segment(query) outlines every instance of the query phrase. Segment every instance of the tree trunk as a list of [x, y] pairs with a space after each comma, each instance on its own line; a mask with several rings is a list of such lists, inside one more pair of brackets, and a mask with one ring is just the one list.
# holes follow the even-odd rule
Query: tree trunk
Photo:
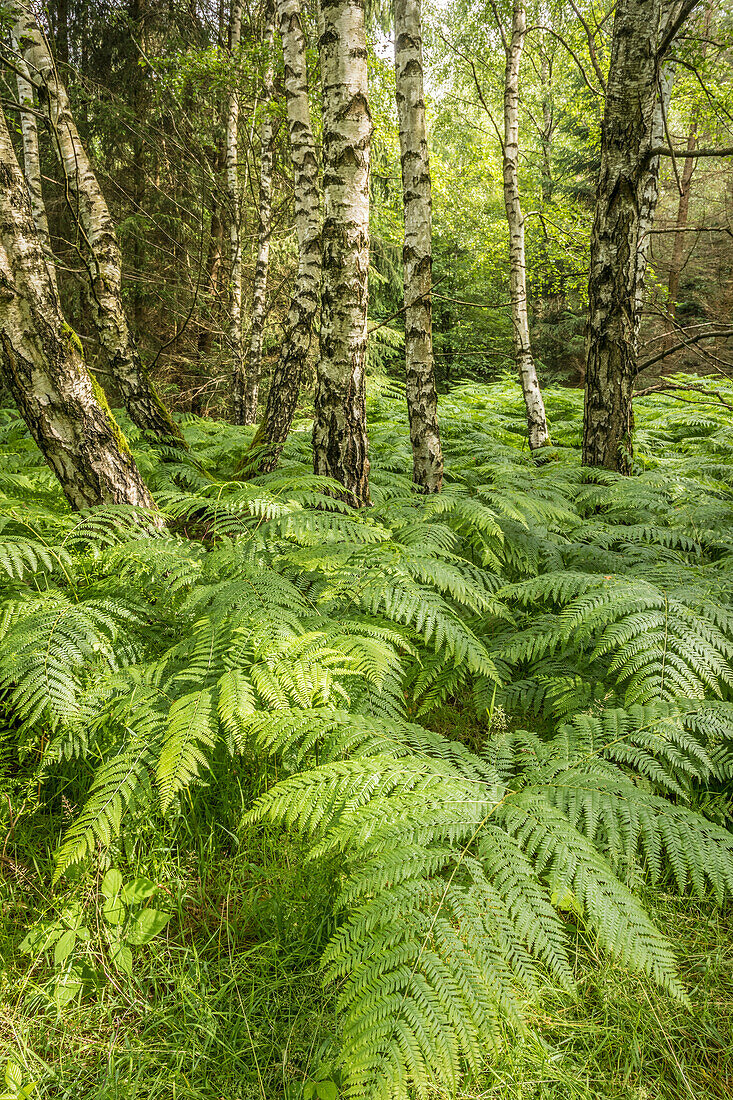
[[291, 155], [294, 173], [295, 217], [299, 249], [299, 263], [294, 292], [291, 300], [281, 354], [273, 373], [263, 420], [253, 442], [253, 447], [267, 447], [260, 466], [261, 471], [269, 471], [275, 468], [294, 417], [302, 375], [312, 340], [314, 322], [318, 306], [321, 269], [321, 244], [320, 203], [317, 156], [311, 123], [308, 93], [305, 38], [302, 27], [300, 0], [277, 0], [285, 68], [285, 90]]
[[396, 100], [399, 123], [405, 228], [403, 254], [404, 278], [406, 393], [413, 457], [413, 481], [424, 493], [439, 492], [442, 485], [443, 461], [438, 421], [432, 337], [432, 219], [432, 197], [424, 96], [420, 0], [393, 0], [395, 45]]
[[269, 263], [276, 122], [271, 112], [274, 96], [274, 19], [273, 0], [267, 0], [266, 19], [264, 34], [264, 43], [267, 53], [267, 59], [264, 80], [263, 108], [264, 112], [260, 130], [260, 172], [258, 214], [258, 250], [253, 283], [253, 298], [249, 354], [245, 378], [244, 411], [244, 423], [250, 425], [256, 422], [260, 381], [262, 370], [262, 351], [264, 334], [266, 295]]
[[637, 362], [637, 334], [646, 255], [641, 233], [650, 227], [648, 210], [651, 192], [656, 196], [656, 178], [649, 179], [654, 167], [648, 154], [654, 140], [660, 71], [659, 38], [661, 0], [619, 0], [616, 9], [602, 133], [601, 161], [591, 246], [583, 449], [583, 463], [625, 473], [630, 472], [632, 453], [632, 390]]
[[526, 31], [526, 15], [522, 0], [514, 0], [511, 36], [506, 42], [506, 59], [504, 105], [504, 147], [503, 164], [504, 196], [510, 237], [510, 288], [515, 356], [526, 407], [530, 450], [534, 451], [550, 443], [543, 399], [539, 385], [531, 347], [527, 303], [524, 220], [521, 206], [518, 179], [519, 80], [520, 64]]
[[4, 117], [0, 111], [0, 340], [5, 380], [30, 431], [73, 508], [78, 509], [104, 504], [128, 504], [152, 508], [153, 502], [122, 435], [88, 373], [74, 335], [62, 317], [55, 286], [50, 277], [44, 249], [35, 226], [25, 181], [17, 161]]
[[17, 78], [18, 99], [21, 106], [20, 116], [22, 136], [24, 172], [28, 189], [33, 219], [44, 253], [49, 276], [58, 294], [55, 261], [51, 246], [49, 226], [43, 196], [37, 120], [34, 103], [33, 87], [29, 79], [28, 69], [20, 53], [17, 41], [13, 40], [14, 49], [18, 52], [17, 65], [18, 69]]
[[128, 326], [122, 302], [121, 277], [121, 255], [110, 213], [73, 120], [67, 93], [48, 49], [45, 37], [39, 30], [28, 5], [20, 0], [12, 0], [10, 5], [14, 36], [22, 44], [25, 61], [30, 72], [42, 86], [41, 105], [48, 119], [67, 184], [74, 198], [74, 209], [90, 254], [90, 306], [99, 338], [131, 418], [140, 429], [162, 440], [183, 444], [182, 433], [163, 405], [143, 367]]
[[344, 485], [345, 498], [358, 507], [369, 503], [369, 468], [365, 402], [369, 245], [369, 178], [372, 123], [367, 98], [367, 58], [364, 9], [362, 0], [322, 0], [320, 48], [323, 114], [324, 204], [322, 287], [321, 355], [317, 373], [313, 441], [315, 473], [330, 476]]
[[[685, 158], [680, 184], [680, 192], [673, 245], [668, 280], [668, 295], [665, 346], [666, 351], [673, 345], [676, 319], [676, 312], [680, 278], [684, 266], [685, 238], [684, 230], [687, 226], [692, 179], [696, 162], [693, 157]], [[693, 152], [696, 144], [698, 127], [697, 118], [694, 117], [688, 134], [687, 151]]]
[[227, 105], [225, 170], [230, 209], [230, 295], [229, 338], [233, 362], [232, 382], [233, 386], [233, 402], [232, 417], [235, 424], [245, 423], [245, 389], [242, 324], [242, 270], [241, 227], [242, 208], [238, 169], [239, 157], [238, 127], [239, 123], [239, 65], [238, 56], [241, 39], [242, 0], [232, 0], [229, 41], [230, 53], [234, 62], [233, 84]]

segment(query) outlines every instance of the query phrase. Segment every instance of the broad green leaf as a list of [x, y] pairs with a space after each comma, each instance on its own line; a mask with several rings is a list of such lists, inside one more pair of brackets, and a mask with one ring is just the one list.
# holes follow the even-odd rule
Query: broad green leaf
[[19, 950], [25, 954], [39, 953], [49, 949], [64, 933], [63, 929], [56, 927], [41, 926], [30, 930], [19, 946]]
[[139, 877], [124, 885], [122, 892], [123, 897], [128, 904], [141, 902], [152, 896], [156, 892], [157, 888], [156, 884], [144, 877]]
[[321, 1081], [316, 1084], [316, 1094], [319, 1100], [338, 1100], [338, 1089], [336, 1085], [333, 1081]]
[[72, 968], [69, 972], [62, 975], [55, 983], [53, 994], [53, 998], [59, 1008], [64, 1007], [77, 997], [83, 987], [83, 983], [81, 979], [80, 973], [76, 968]]
[[117, 943], [112, 946], [110, 953], [111, 960], [116, 968], [128, 976], [132, 976], [132, 971], [133, 959], [130, 947], [124, 943]]
[[131, 944], [139, 946], [149, 943], [167, 924], [171, 918], [171, 914], [153, 909], [146, 909], [133, 918], [126, 940]]
[[14, 1061], [9, 1059], [6, 1064], [5, 1071], [5, 1082], [9, 1088], [19, 1089], [21, 1087], [23, 1078], [23, 1072], [20, 1066]]
[[123, 901], [119, 896], [109, 898], [104, 904], [103, 909], [103, 914], [104, 918], [109, 925], [117, 926], [123, 923], [127, 915], [127, 909]]
[[63, 933], [56, 943], [54, 951], [54, 962], [56, 966], [62, 965], [70, 955], [75, 947], [77, 938], [76, 933], [72, 928]]
[[112, 868], [106, 872], [101, 884], [101, 893], [107, 898], [112, 898], [117, 896], [123, 888], [123, 879], [121, 873], [116, 869]]

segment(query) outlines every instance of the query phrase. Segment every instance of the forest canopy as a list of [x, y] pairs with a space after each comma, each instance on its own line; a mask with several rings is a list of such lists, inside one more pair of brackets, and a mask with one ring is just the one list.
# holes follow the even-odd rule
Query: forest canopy
[[733, 11], [726, 0], [440, 0], [364, 4], [356, 0], [1, 0], [0, 54], [0, 1100], [71, 1097], [93, 1100], [409, 1100], [426, 1097], [651, 1100], [728, 1097], [733, 1086], [733, 357]]

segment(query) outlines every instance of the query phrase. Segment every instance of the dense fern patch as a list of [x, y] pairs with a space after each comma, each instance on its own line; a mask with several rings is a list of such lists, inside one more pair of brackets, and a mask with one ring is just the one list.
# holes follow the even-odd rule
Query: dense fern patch
[[639, 411], [639, 468], [631, 479], [581, 469], [576, 449], [581, 395], [561, 389], [547, 395], [556, 445], [537, 466], [524, 451], [519, 393], [510, 383], [455, 389], [442, 405], [447, 464], [446, 490], [434, 499], [415, 495], [407, 477], [409, 444], [400, 397], [383, 386], [372, 407], [373, 508], [357, 513], [328, 492], [333, 486], [309, 473], [308, 430], [293, 432], [278, 472], [242, 483], [232, 477], [243, 444], [240, 430], [193, 419], [185, 427], [197, 460], [161, 459], [141, 448], [141, 464], [167, 522], [162, 528], [142, 513], [117, 508], [72, 516], [16, 419], [4, 413], [0, 459], [1, 682], [6, 727], [1, 740], [9, 811], [48, 812], [72, 786], [79, 808], [66, 823], [56, 857], [57, 882], [108, 859], [122, 830], [128, 847], [150, 817], [170, 821], [234, 765], [269, 783], [244, 809], [249, 823], [268, 820], [302, 833], [313, 866], [334, 868], [341, 886], [324, 919], [335, 929], [321, 957], [325, 976], [338, 986], [344, 1096], [398, 1098], [439, 1085], [449, 1090], [531, 1025], [533, 1010], [550, 986], [571, 996], [584, 976], [575, 945], [579, 935], [683, 1002], [687, 995], [670, 943], [647, 911], [648, 890], [661, 888], [721, 906], [733, 889], [733, 835], [728, 830], [728, 795], [733, 767], [733, 498], [727, 409], [657, 398]]

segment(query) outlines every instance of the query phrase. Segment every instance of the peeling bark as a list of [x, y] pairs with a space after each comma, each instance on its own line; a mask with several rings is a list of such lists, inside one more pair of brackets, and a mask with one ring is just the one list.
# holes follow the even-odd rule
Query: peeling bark
[[[229, 338], [233, 362], [233, 404], [232, 417], [235, 424], [244, 424], [245, 387], [243, 354], [242, 309], [241, 195], [238, 175], [239, 153], [239, 70], [237, 61], [227, 107], [225, 169], [230, 209], [229, 244], [230, 275], [229, 318]], [[232, 0], [229, 41], [230, 54], [237, 60], [241, 40], [242, 0]]]
[[393, 0], [395, 45], [396, 100], [399, 123], [405, 228], [403, 254], [404, 278], [406, 393], [413, 458], [413, 482], [425, 493], [439, 492], [442, 485], [443, 461], [438, 420], [432, 337], [432, 197], [424, 96], [420, 0]]
[[294, 292], [291, 300], [281, 354], [273, 373], [263, 420], [253, 442], [253, 447], [266, 447], [265, 457], [260, 463], [260, 470], [267, 471], [275, 468], [294, 417], [303, 372], [313, 336], [313, 327], [318, 306], [321, 270], [321, 237], [318, 163], [309, 107], [305, 40], [303, 32], [300, 0], [278, 0], [278, 16], [283, 46], [285, 89], [291, 156], [294, 173], [295, 217], [299, 249], [299, 263]]
[[243, 410], [243, 423], [249, 425], [256, 423], [260, 380], [262, 371], [262, 352], [266, 311], [266, 296], [269, 262], [272, 210], [272, 199], [276, 125], [271, 109], [274, 98], [274, 17], [273, 0], [267, 0], [264, 42], [267, 52], [267, 60], [263, 83], [264, 87], [263, 104], [264, 114], [260, 129], [260, 170], [258, 212], [258, 250], [253, 283], [253, 297], [249, 353], [245, 375]]
[[658, 50], [662, 0], [619, 0], [615, 15], [610, 67], [602, 131], [601, 161], [591, 247], [583, 450], [583, 464], [628, 473], [631, 467], [633, 427], [631, 397], [637, 361], [637, 341], [640, 300], [647, 252], [640, 235], [650, 226], [649, 201], [656, 198], [656, 170], [648, 152], [653, 146], [661, 61]]
[[13, 45], [19, 55], [17, 61], [17, 81], [18, 97], [21, 108], [20, 116], [22, 136], [24, 173], [29, 193], [33, 219], [44, 253], [49, 276], [56, 291], [57, 287], [55, 260], [52, 252], [48, 220], [43, 196], [39, 146], [37, 117], [35, 111], [33, 87], [29, 77], [28, 69], [19, 51], [18, 43], [14, 38]]
[[506, 43], [506, 57], [504, 103], [504, 140], [503, 163], [504, 196], [509, 232], [510, 274], [510, 290], [515, 360], [519, 374], [527, 413], [529, 448], [534, 451], [550, 443], [544, 404], [539, 384], [531, 346], [527, 301], [524, 216], [521, 207], [518, 177], [519, 149], [519, 79], [521, 58], [526, 34], [526, 13], [522, 0], [514, 0], [511, 34]]
[[5, 380], [30, 431], [73, 508], [78, 509], [104, 504], [127, 504], [152, 508], [153, 502], [124, 439], [86, 369], [76, 337], [62, 318], [56, 288], [50, 277], [44, 249], [35, 226], [25, 181], [15, 155], [4, 117], [0, 111], [0, 344]]
[[28, 70], [42, 89], [39, 98], [49, 124], [68, 187], [74, 198], [74, 207], [85, 242], [90, 254], [90, 277], [89, 300], [98, 336], [131, 418], [140, 429], [161, 440], [183, 444], [182, 433], [165, 408], [143, 366], [127, 322], [122, 302], [121, 281], [121, 255], [110, 213], [73, 119], [67, 92], [60, 78], [45, 38], [37, 26], [29, 4], [18, 0], [10, 0], [9, 7], [13, 23], [13, 34], [21, 47]]
[[320, 50], [323, 112], [323, 155], [324, 223], [323, 228], [321, 354], [318, 366], [313, 437], [314, 472], [332, 477], [344, 486], [345, 498], [358, 507], [369, 503], [369, 468], [365, 402], [369, 245], [369, 179], [372, 124], [367, 95], [367, 57], [363, 0], [321, 0]]

